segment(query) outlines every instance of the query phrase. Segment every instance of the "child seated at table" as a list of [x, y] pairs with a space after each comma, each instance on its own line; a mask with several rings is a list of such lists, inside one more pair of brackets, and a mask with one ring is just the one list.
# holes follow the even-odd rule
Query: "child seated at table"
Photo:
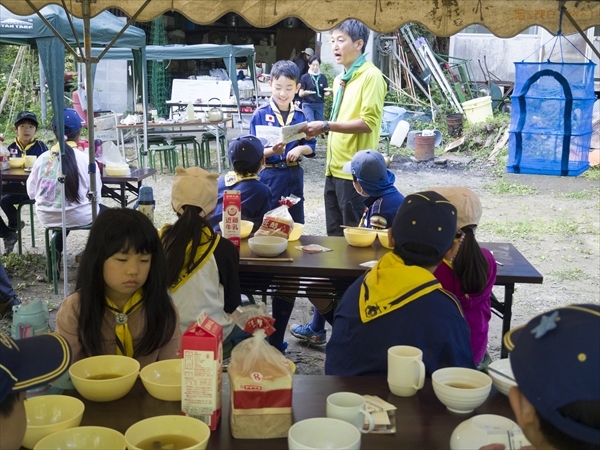
[[439, 280], [443, 288], [455, 295], [459, 300], [470, 329], [470, 340], [475, 364], [484, 369], [491, 361], [487, 350], [489, 323], [491, 316], [491, 299], [492, 289], [496, 280], [497, 265], [493, 255], [488, 249], [480, 247], [475, 237], [475, 231], [482, 214], [482, 208], [480, 200], [472, 190], [462, 187], [437, 187], [431, 189], [445, 197], [456, 207], [458, 215], [457, 232], [452, 248], [446, 254], [443, 261], [434, 272], [434, 276]]
[[230, 315], [241, 303], [239, 276], [239, 252], [233, 243], [217, 234], [210, 225], [208, 220], [217, 202], [217, 182], [218, 174], [209, 172], [197, 167], [187, 168], [177, 167], [172, 187], [171, 204], [178, 218], [174, 225], [165, 225], [160, 232], [167, 259], [166, 280], [172, 298], [179, 311], [180, 325], [182, 333], [204, 311], [214, 320], [223, 327], [223, 343], [235, 342], [250, 336], [235, 325]]
[[[600, 446], [600, 384], [598, 378], [600, 371], [600, 306], [596, 304], [576, 304], [551, 310], [530, 320], [526, 325], [517, 327], [504, 335], [504, 343], [511, 352], [510, 359], [515, 380], [518, 386], [512, 387], [509, 393], [509, 400], [518, 424], [535, 449], [566, 450], [598, 450]], [[492, 444], [481, 448], [487, 450], [504, 450], [504, 444]]]
[[[100, 174], [98, 170], [93, 174], [88, 174], [89, 159], [86, 154], [74, 150], [77, 146], [81, 132], [81, 118], [74, 109], [65, 108], [63, 114], [64, 130], [58, 130], [57, 117], [52, 118], [52, 126], [54, 133], [59, 140], [66, 139], [63, 156], [58, 143], [38, 157], [27, 180], [27, 192], [30, 199], [35, 199], [36, 214], [39, 221], [46, 228], [66, 226], [68, 228], [85, 226], [92, 223], [92, 205], [89, 195], [94, 195], [97, 200], [97, 214], [103, 206], [100, 204], [102, 184]], [[58, 233], [56, 239], [56, 248], [58, 255], [56, 267], [59, 271], [63, 248], [62, 233]], [[95, 177], [95, 192], [90, 192], [91, 188], [90, 177]], [[65, 206], [66, 220], [63, 224], [62, 213], [62, 202]]]
[[402, 203], [388, 231], [389, 240], [394, 250], [383, 255], [372, 269], [356, 280], [343, 295], [334, 311], [334, 325], [331, 338], [326, 347], [325, 374], [333, 375], [387, 376], [387, 350], [394, 345], [408, 345], [422, 349], [425, 368], [428, 376], [440, 367], [475, 367], [469, 341], [469, 328], [457, 299], [445, 290], [432, 274], [446, 253], [451, 248], [456, 231], [456, 209], [447, 199], [435, 192], [428, 191], [408, 195]]
[[218, 223], [222, 220], [223, 204], [223, 195], [225, 190], [239, 190], [241, 194], [241, 219], [254, 222], [252, 233], [259, 229], [265, 213], [269, 211], [272, 201], [271, 189], [264, 182], [260, 181], [258, 175], [261, 171], [265, 163], [264, 148], [266, 140], [250, 135], [243, 135], [232, 139], [229, 146], [228, 153], [233, 169], [218, 179], [218, 192], [217, 203], [209, 222], [215, 231], [221, 231]]
[[68, 342], [60, 335], [53, 333], [34, 336], [16, 341], [0, 332], [0, 449], [7, 450], [15, 450], [20, 448], [27, 428], [27, 421], [24, 404], [26, 390], [43, 386], [57, 378], [69, 368], [71, 360], [71, 352]]
[[[343, 166], [344, 172], [352, 174], [354, 188], [364, 198], [365, 208], [363, 215], [358, 225], [360, 227], [383, 230], [389, 228], [404, 198], [394, 185], [395, 179], [394, 173], [388, 170], [382, 154], [375, 150], [363, 150], [356, 153], [352, 159]], [[332, 322], [334, 301], [327, 299], [315, 298], [309, 295], [309, 299], [314, 305], [312, 322], [308, 324], [295, 324], [290, 327], [290, 331], [293, 336], [312, 344], [322, 345], [326, 343], [325, 321]]]
[[[14, 123], [14, 130], [17, 134], [16, 140], [7, 146], [11, 157], [39, 156], [48, 149], [45, 143], [36, 139], [35, 136], [39, 125], [35, 114], [29, 111], [21, 111], [18, 114]], [[0, 206], [6, 215], [8, 225], [0, 217], [0, 237], [4, 242], [4, 255], [11, 254], [18, 239], [17, 233], [18, 227], [23, 228], [23, 223], [17, 223], [18, 219], [18, 213], [15, 205], [22, 201], [29, 200], [28, 194], [16, 194], [9, 193], [2, 195], [0, 201]]]
[[68, 340], [72, 348], [74, 362], [85, 357], [108, 354], [123, 355], [137, 359], [142, 367], [159, 360], [180, 358], [181, 337], [177, 310], [169, 296], [165, 275], [167, 271], [165, 255], [157, 230], [147, 216], [136, 210], [121, 208], [104, 210], [93, 223], [77, 274], [75, 292], [63, 300], [56, 317], [56, 331]]

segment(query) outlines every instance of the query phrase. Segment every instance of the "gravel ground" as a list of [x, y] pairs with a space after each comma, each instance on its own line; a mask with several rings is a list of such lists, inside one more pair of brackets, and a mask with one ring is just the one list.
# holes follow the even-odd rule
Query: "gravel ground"
[[[484, 164], [449, 161], [446, 165], [419, 163], [397, 155], [389, 168], [396, 174], [396, 187], [405, 194], [437, 186], [463, 185], [472, 189], [480, 196], [485, 211], [478, 229], [478, 240], [483, 241], [512, 242], [545, 277], [542, 285], [516, 285], [512, 325], [522, 324], [533, 316], [547, 309], [572, 303], [600, 303], [600, 203], [600, 182], [584, 178], [517, 175], [494, 176], [490, 168]], [[306, 225], [304, 235], [325, 235], [323, 196], [325, 149], [319, 145], [317, 156], [302, 163], [305, 170]], [[303, 346], [288, 333], [286, 339], [289, 345], [286, 355], [297, 364], [298, 372], [306, 374], [322, 374], [326, 349]], [[54, 313], [63, 297], [62, 278], [59, 295], [54, 295], [51, 288], [44, 280], [44, 274], [39, 272], [35, 281], [25, 281], [13, 278], [12, 282], [24, 300], [38, 297], [47, 300]], [[148, 182], [154, 189], [156, 203], [155, 222], [157, 226], [174, 221], [175, 216], [170, 207], [170, 191], [173, 175], [165, 173]], [[77, 265], [74, 255], [83, 249], [88, 232], [73, 232], [68, 239], [69, 290], [73, 287]], [[499, 358], [501, 319], [491, 316], [489, 351], [494, 359]], [[310, 321], [312, 308], [307, 299], [298, 299], [290, 324]], [[28, 225], [24, 230], [25, 252], [44, 253], [42, 227], [36, 223], [37, 247], [31, 249]], [[501, 286], [494, 289], [497, 298], [503, 298], [504, 292]], [[109, 206], [117, 206], [111, 200], [102, 199]]]

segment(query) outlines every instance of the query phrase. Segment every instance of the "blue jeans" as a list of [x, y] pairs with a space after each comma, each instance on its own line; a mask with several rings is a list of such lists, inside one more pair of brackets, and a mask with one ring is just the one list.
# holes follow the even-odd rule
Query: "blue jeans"
[[0, 260], [0, 303], [5, 303], [11, 300], [12, 298], [17, 296], [11, 285], [10, 281], [3, 265]]
[[306, 117], [307, 121], [320, 121], [324, 120], [324, 103], [308, 103], [304, 102], [302, 105], [302, 109]]

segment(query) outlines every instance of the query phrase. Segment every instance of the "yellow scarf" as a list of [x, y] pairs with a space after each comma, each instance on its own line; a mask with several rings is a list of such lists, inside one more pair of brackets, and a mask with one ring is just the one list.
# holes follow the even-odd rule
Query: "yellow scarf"
[[404, 306], [420, 297], [437, 289], [442, 290], [441, 285], [431, 272], [419, 266], [406, 266], [401, 258], [392, 252], [387, 252], [372, 269], [368, 271], [361, 286], [359, 297], [359, 309], [362, 322], [365, 323]]
[[176, 292], [187, 280], [190, 277], [203, 267], [213, 253], [220, 239], [220, 235], [216, 234], [214, 239], [203, 242], [201, 241], [193, 258], [195, 262], [192, 270], [188, 270], [188, 262], [192, 260], [191, 250], [192, 246], [191, 240], [186, 247], [186, 253], [183, 266], [176, 282], [171, 285], [170, 289], [172, 293]]
[[27, 150], [28, 150], [38, 141], [34, 138], [29, 144], [25, 144], [27, 145], [21, 143], [18, 137], [15, 140], [16, 143], [19, 149], [22, 153], [26, 154]]
[[132, 295], [123, 307], [122, 311], [118, 308], [116, 304], [106, 297], [106, 303], [108, 308], [116, 317], [115, 329], [116, 339], [116, 354], [130, 357], [134, 357], [133, 339], [128, 326], [128, 315], [140, 308], [142, 304], [142, 298], [143, 292], [141, 288]]
[[253, 179], [258, 180], [258, 175], [249, 173], [242, 174], [238, 174], [238, 173], [234, 171], [230, 171], [226, 173], [224, 179], [224, 183], [226, 187], [230, 187], [240, 182], [245, 180], [249, 180]]

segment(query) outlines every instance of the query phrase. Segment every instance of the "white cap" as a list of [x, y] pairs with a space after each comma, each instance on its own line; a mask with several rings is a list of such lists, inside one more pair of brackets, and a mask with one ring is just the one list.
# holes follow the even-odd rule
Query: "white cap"
[[308, 47], [304, 50], [304, 53], [308, 54], [309, 56], [313, 56], [314, 54], [314, 50], [312, 48]]

